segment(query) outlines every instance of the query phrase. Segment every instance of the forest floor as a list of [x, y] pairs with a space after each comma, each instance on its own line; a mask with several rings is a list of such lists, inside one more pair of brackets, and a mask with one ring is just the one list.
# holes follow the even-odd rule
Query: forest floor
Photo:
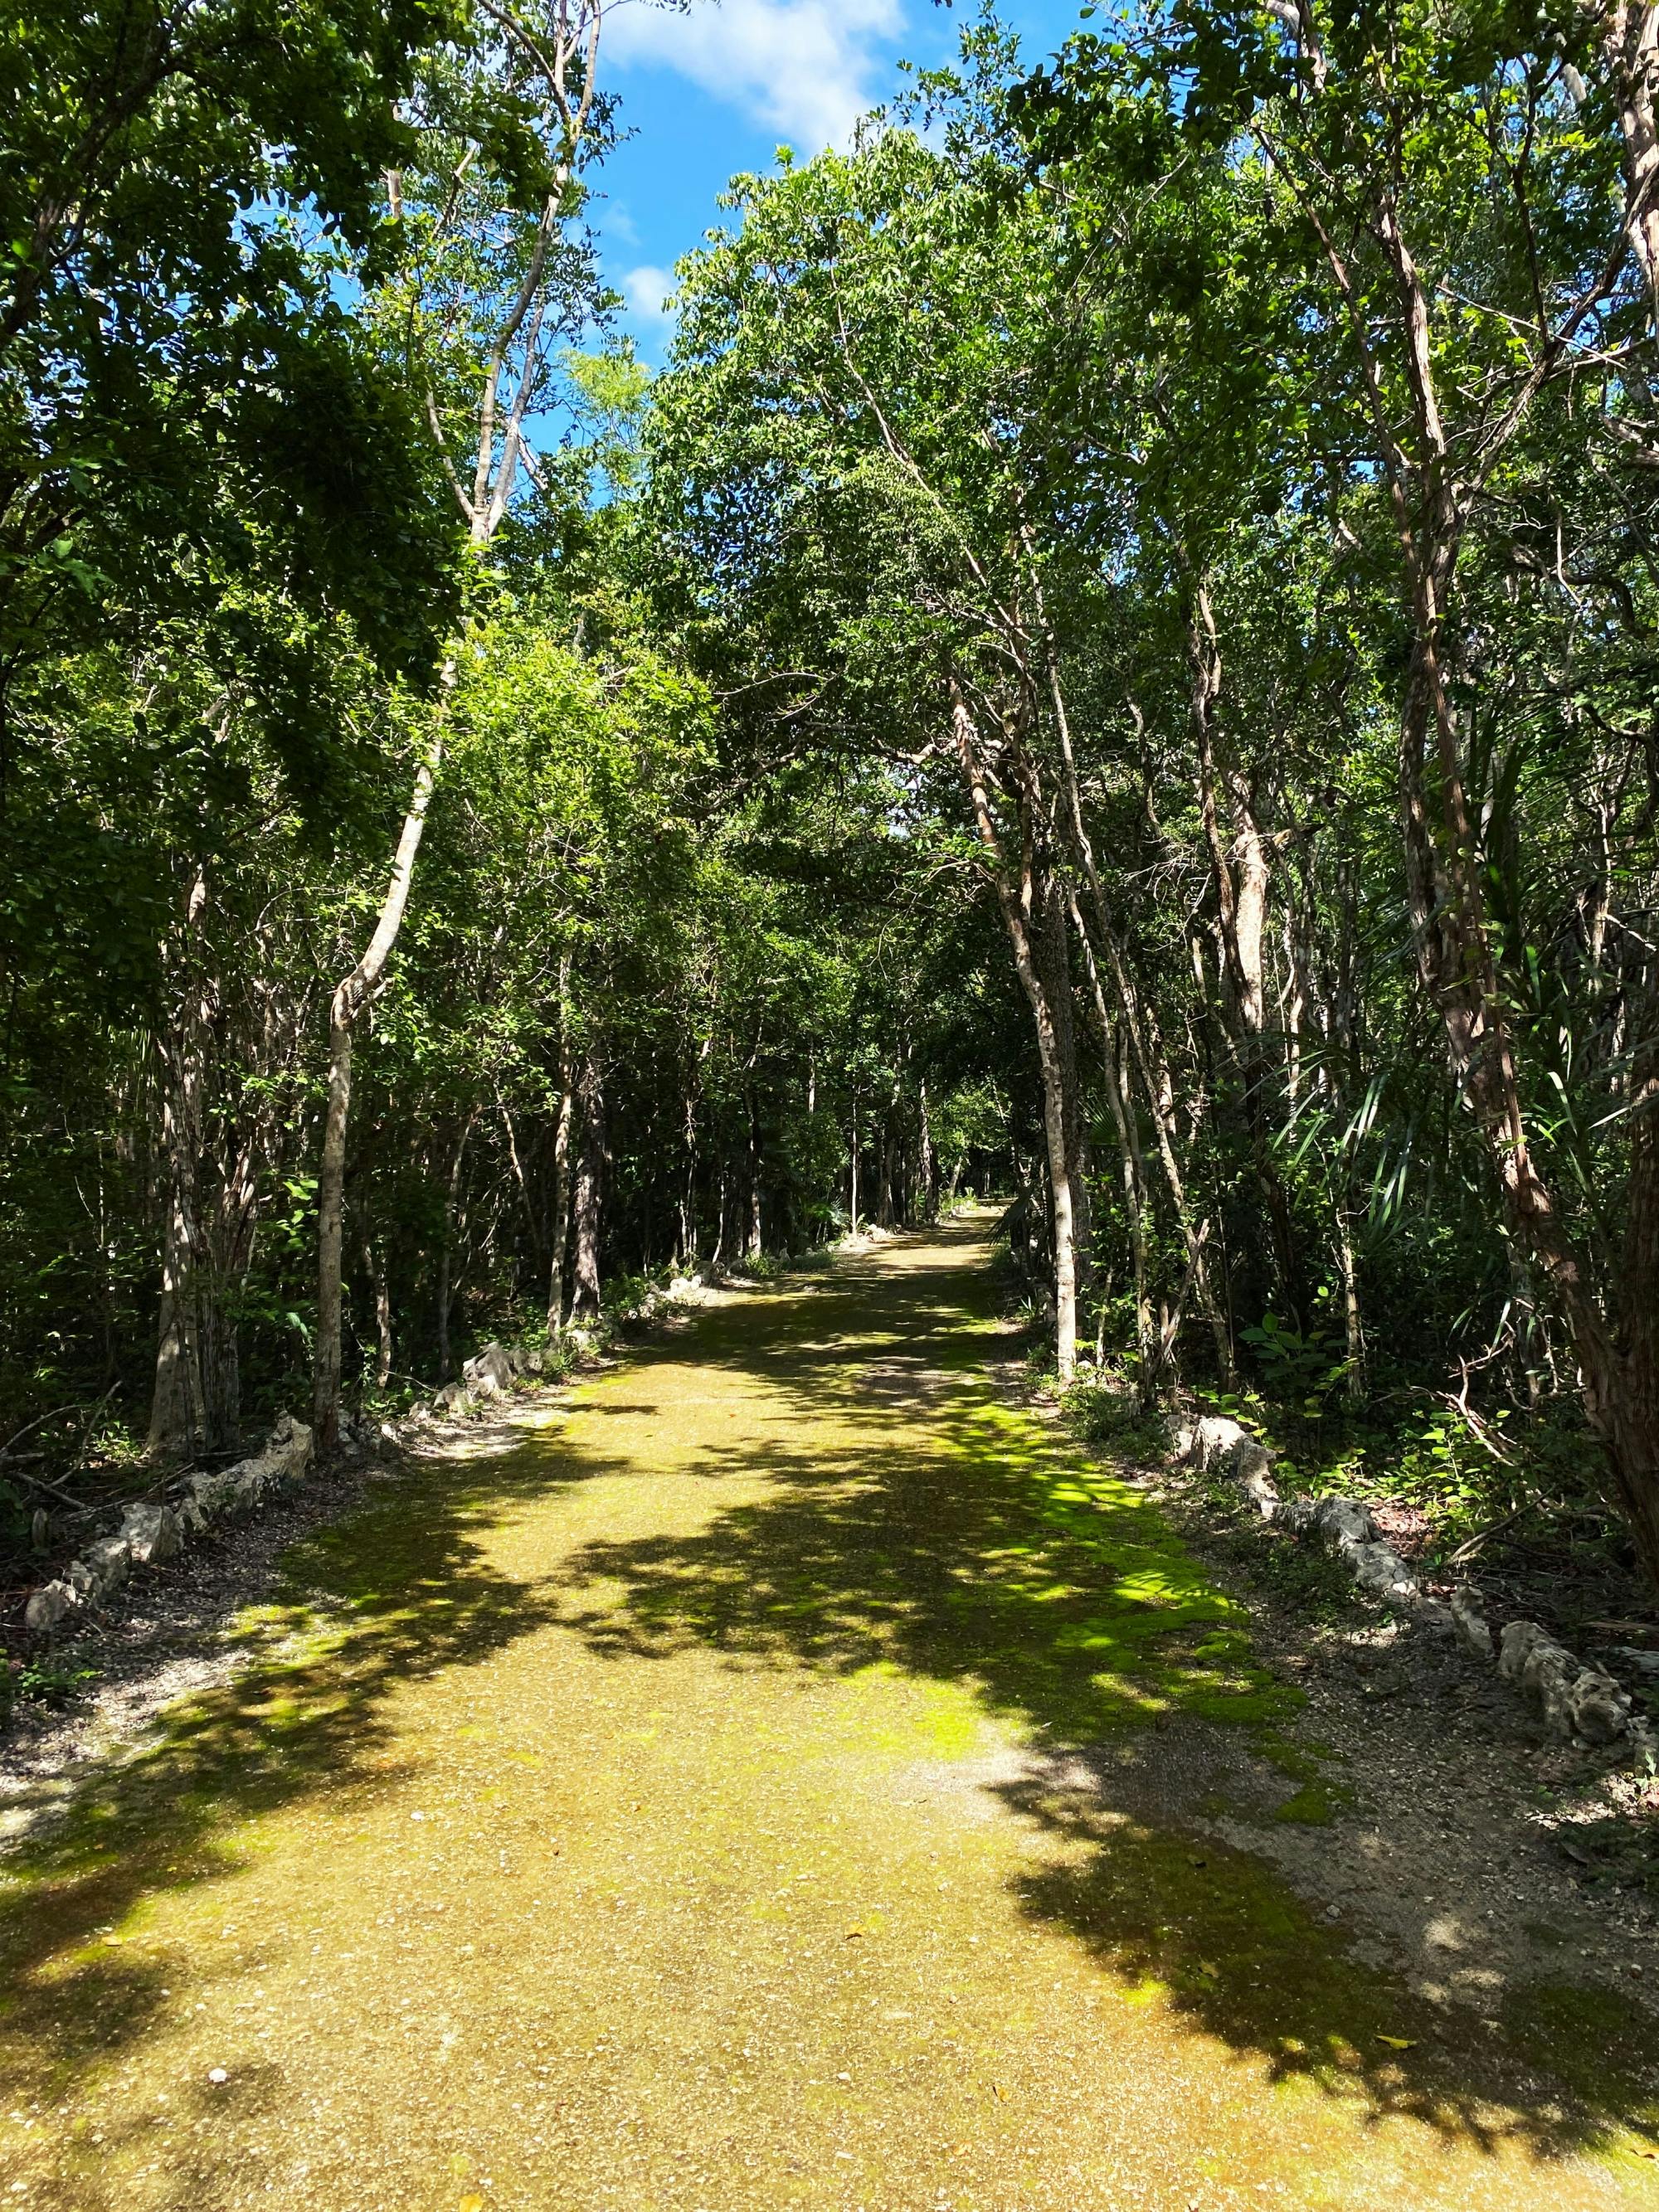
[[1629, 1975], [1659, 1980], [1650, 1924], [1638, 1914], [1612, 1940], [1538, 1841], [1512, 1746], [1407, 1721], [1306, 1654], [1141, 1483], [1110, 1470], [1007, 1394], [985, 1215], [734, 1296], [558, 1396], [526, 1400], [487, 1431], [447, 1431], [386, 1480], [354, 1480], [291, 1546], [264, 1600], [176, 1664], [185, 1698], [68, 1765], [26, 1751], [0, 1889], [0, 2202], [61, 2207], [677, 2212], [991, 2212], [1260, 2206], [1579, 2208], [1659, 2201], [1659, 2027]]

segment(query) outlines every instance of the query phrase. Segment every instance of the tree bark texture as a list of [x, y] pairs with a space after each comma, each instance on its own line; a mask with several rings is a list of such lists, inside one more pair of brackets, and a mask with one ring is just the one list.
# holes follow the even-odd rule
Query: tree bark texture
[[602, 1076], [595, 1060], [590, 1056], [584, 1061], [577, 1087], [581, 1115], [581, 1133], [575, 1181], [574, 1214], [574, 1279], [570, 1316], [573, 1325], [586, 1325], [597, 1320], [600, 1311], [603, 1187], [606, 1148]]
[[337, 985], [331, 1002], [328, 1085], [318, 1187], [318, 1319], [314, 1352], [313, 1414], [315, 1449], [330, 1451], [337, 1439], [342, 1358], [342, 1261], [346, 1153], [355, 1024], [380, 988], [403, 921], [441, 754], [437, 743], [417, 769], [409, 807], [404, 819], [386, 890], [372, 935], [360, 959]]
[[975, 823], [1012, 948], [1016, 969], [1031, 1013], [1040, 1061], [1051, 1209], [1057, 1371], [1064, 1381], [1075, 1373], [1077, 1340], [1077, 1261], [1065, 1065], [1054, 1003], [1044, 979], [1035, 933], [1042, 922], [1041, 899], [1060, 896], [1051, 872], [1037, 860], [1029, 821], [1022, 823], [1022, 852], [1017, 877], [1006, 859], [996, 828], [975, 723], [960, 685], [951, 679], [951, 731]]

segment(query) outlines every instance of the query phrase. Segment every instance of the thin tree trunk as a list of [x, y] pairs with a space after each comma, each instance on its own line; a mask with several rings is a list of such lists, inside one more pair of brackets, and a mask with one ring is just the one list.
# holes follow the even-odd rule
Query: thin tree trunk
[[[1231, 1329], [1211, 1280], [1205, 1250], [1205, 1230], [1192, 1216], [1176, 1152], [1172, 1082], [1159, 1051], [1154, 1052], [1140, 1016], [1137, 993], [1111, 925], [1109, 909], [1084, 817], [1074, 752], [1058, 664], [1051, 648], [1048, 673], [1060, 745], [1066, 814], [1073, 842], [1085, 872], [1101, 945], [1110, 967], [1127, 1042], [1146, 1099], [1160, 1161], [1187, 1256], [1188, 1277], [1211, 1328], [1221, 1381], [1230, 1386], [1235, 1371]], [[1167, 1326], [1159, 1334], [1166, 1363], [1172, 1348], [1173, 1339]]]
[[851, 1231], [855, 1235], [859, 1229], [859, 1142], [857, 1090], [853, 1095], [850, 1157], [850, 1200], [849, 1209]]
[[924, 1079], [919, 1085], [919, 1184], [921, 1218], [930, 1223], [937, 1218], [937, 1161], [931, 1137], [927, 1085]]
[[511, 1170], [520, 1196], [532, 1253], [532, 1262], [538, 1274], [541, 1269], [541, 1241], [540, 1230], [528, 1182], [517, 1146], [516, 1133], [510, 1112], [498, 1089], [497, 1105], [506, 1139]]
[[975, 728], [961, 687], [951, 677], [952, 730], [979, 839], [984, 849], [1035, 1027], [1042, 1079], [1044, 1130], [1050, 1188], [1057, 1372], [1063, 1382], [1075, 1373], [1077, 1340], [1077, 1280], [1073, 1206], [1064, 1072], [1054, 1008], [1041, 974], [1030, 924], [1036, 895], [1030, 850], [1022, 850], [1020, 884], [1012, 881], [994, 826]]
[[1603, 38], [1624, 143], [1628, 232], [1649, 293], [1654, 332], [1659, 336], [1659, 130], [1656, 126], [1656, 101], [1659, 97], [1659, 6], [1652, 0], [1613, 0], [1601, 12]]
[[441, 1225], [436, 1315], [439, 1374], [440, 1383], [449, 1381], [452, 1370], [451, 1319], [454, 1294], [453, 1276], [454, 1234], [462, 1174], [466, 1150], [477, 1114], [476, 1107], [466, 1119], [458, 1141], [447, 1182]]
[[376, 1252], [371, 1235], [365, 1233], [362, 1248], [365, 1269], [373, 1295], [376, 1328], [376, 1387], [383, 1391], [389, 1383], [392, 1370], [393, 1349], [390, 1295], [385, 1269]]
[[329, 1073], [323, 1141], [318, 1184], [319, 1224], [318, 1322], [314, 1351], [313, 1412], [315, 1448], [320, 1452], [331, 1451], [337, 1439], [342, 1352], [342, 1252], [346, 1148], [356, 1023], [379, 988], [403, 921], [441, 749], [437, 741], [418, 768], [381, 908], [364, 953], [336, 988], [331, 1004]]
[[1118, 1136], [1126, 1218], [1130, 1243], [1135, 1304], [1139, 1390], [1144, 1403], [1150, 1403], [1161, 1380], [1150, 1297], [1145, 1214], [1142, 1195], [1143, 1170], [1139, 1149], [1123, 1091], [1118, 1060], [1119, 1046], [1109, 1015], [1103, 984], [1075, 898], [1071, 904], [1102, 1048], [1102, 1067], [1109, 1109]]
[[558, 1336], [564, 1325], [566, 1266], [569, 1236], [571, 1201], [570, 1141], [575, 1097], [567, 1071], [562, 1080], [554, 1143], [555, 1195], [548, 1275], [547, 1326], [550, 1337]]
[[1340, 1203], [1337, 1211], [1338, 1257], [1344, 1304], [1346, 1365], [1345, 1390], [1350, 1403], [1361, 1404], [1365, 1397], [1365, 1350], [1356, 1261], [1346, 1204]]
[[752, 1262], [760, 1259], [763, 1249], [760, 1150], [757, 1113], [752, 1094], [747, 1101], [748, 1118], [747, 1182], [748, 1215], [745, 1242], [745, 1256]]
[[574, 1327], [590, 1324], [599, 1319], [601, 1304], [601, 1245], [604, 1166], [605, 1155], [605, 1111], [601, 1078], [596, 1063], [591, 1056], [584, 1063], [578, 1088], [582, 1112], [582, 1127], [574, 1194], [574, 1272], [570, 1318]]
[[164, 1184], [158, 1347], [148, 1443], [152, 1455], [189, 1458], [208, 1442], [208, 1423], [200, 1341], [202, 1234], [200, 1186], [205, 1085], [205, 1037], [209, 1017], [198, 945], [208, 894], [204, 874], [198, 869], [191, 884], [179, 938], [178, 1000], [168, 1029], [156, 1039], [161, 1100], [161, 1150]]

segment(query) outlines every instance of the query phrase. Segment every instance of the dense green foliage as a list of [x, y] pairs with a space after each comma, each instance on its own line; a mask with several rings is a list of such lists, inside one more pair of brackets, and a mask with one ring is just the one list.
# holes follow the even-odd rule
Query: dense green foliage
[[3, 66], [27, 120], [0, 163], [13, 251], [0, 346], [0, 1431], [12, 1528], [140, 1450], [230, 1449], [254, 1417], [303, 1396], [317, 1324], [318, 1181], [335, 1130], [347, 1397], [429, 1387], [492, 1330], [558, 1334], [653, 1270], [767, 1263], [849, 1225], [930, 1214], [966, 1180], [1014, 1191], [1013, 1257], [1066, 1378], [1094, 1362], [1092, 1419], [1139, 1425], [1178, 1387], [1245, 1404], [1318, 1479], [1340, 1463], [1461, 1535], [1509, 1514], [1534, 1529], [1593, 1499], [1607, 1556], [1659, 1571], [1659, 692], [1652, 26], [1627, 9], [1188, 8], [1088, 22], [1035, 78], [991, 19], [849, 150], [733, 182], [729, 229], [683, 265], [676, 352], [654, 380], [609, 336], [582, 203], [612, 125], [575, 0], [533, 35], [508, 14], [318, 5], [275, 24], [258, 6], [67, 16], [9, 34]]

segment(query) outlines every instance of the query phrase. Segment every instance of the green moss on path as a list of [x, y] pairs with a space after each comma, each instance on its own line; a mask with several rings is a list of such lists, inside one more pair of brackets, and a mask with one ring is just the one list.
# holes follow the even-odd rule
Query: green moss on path
[[1317, 1821], [1340, 1813], [1342, 1786], [1294, 1733], [1295, 1698], [1253, 1656], [1248, 1623], [1141, 1495], [994, 1395], [983, 1370], [996, 1332], [976, 1223], [738, 1299], [588, 1384], [503, 1452], [460, 1443], [292, 1557], [289, 1598], [244, 1624], [255, 1663], [233, 1686], [178, 1711], [143, 1759], [92, 1777], [69, 1820], [12, 1865], [1, 1904], [7, 2171], [28, 2203], [79, 2207], [535, 2207], [720, 2212], [782, 2206], [928, 2208], [1611, 2205], [1657, 2194], [1643, 2150], [1653, 2027], [1636, 2007], [1621, 2011], [1620, 2070], [1549, 2067], [1559, 1993], [1520, 1993], [1509, 2040], [1446, 2024], [1353, 1959], [1258, 1862], [1204, 1839], [1193, 1818], [1223, 1769], [1279, 1775], [1280, 1814]]

